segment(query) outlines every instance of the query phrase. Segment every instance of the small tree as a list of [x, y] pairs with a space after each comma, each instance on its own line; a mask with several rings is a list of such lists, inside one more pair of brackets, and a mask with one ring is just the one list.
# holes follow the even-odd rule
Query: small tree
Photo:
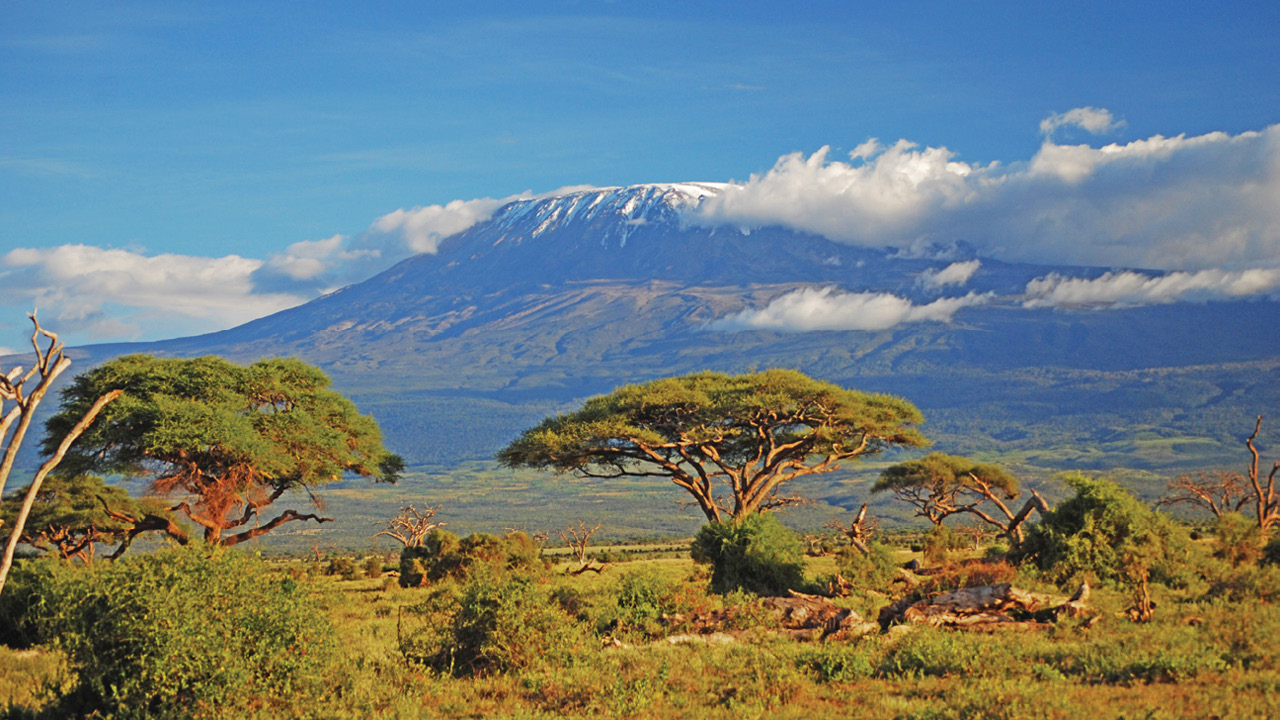
[[690, 494], [710, 522], [718, 522], [725, 516], [738, 519], [796, 501], [779, 493], [783, 485], [801, 476], [833, 471], [839, 463], [897, 446], [922, 446], [928, 443], [915, 426], [924, 421], [917, 407], [899, 398], [844, 389], [789, 370], [772, 370], [735, 376], [705, 372], [619, 388], [612, 393], [592, 398], [578, 411], [549, 419], [526, 431], [497, 455], [504, 466], [552, 469], [589, 478], [645, 477], [666, 478]]
[[442, 522], [435, 522], [433, 519], [441, 506], [437, 506], [420, 511], [410, 505], [401, 509], [400, 514], [388, 522], [385, 530], [375, 533], [374, 537], [387, 536], [399, 542], [405, 547], [422, 547], [431, 531], [446, 524]]
[[[95, 558], [97, 545], [120, 542], [137, 523], [129, 521], [138, 511], [139, 506], [122, 488], [106, 485], [101, 477], [83, 474], [74, 476], [54, 475], [48, 478], [35, 494], [35, 501], [19, 541], [37, 549], [53, 552], [66, 561], [74, 559], [87, 564]], [[11, 526], [21, 508], [21, 500], [29, 492], [29, 488], [23, 488], [0, 504], [0, 519]]]
[[1252, 434], [1244, 440], [1251, 458], [1245, 476], [1226, 471], [1199, 472], [1195, 478], [1185, 474], [1170, 482], [1167, 495], [1160, 501], [1160, 505], [1186, 504], [1208, 510], [1218, 522], [1231, 513], [1238, 513], [1250, 507], [1259, 534], [1259, 539], [1264, 545], [1280, 522], [1280, 499], [1277, 495], [1276, 476], [1280, 469], [1280, 460], [1276, 461], [1265, 477], [1260, 470], [1260, 453], [1255, 443], [1261, 431], [1263, 416], [1258, 415]]
[[1226, 514], [1238, 512], [1247, 505], [1251, 498], [1243, 476], [1238, 473], [1224, 471], [1198, 472], [1195, 477], [1183, 475], [1169, 482], [1167, 495], [1157, 502], [1157, 506], [1170, 506], [1178, 504], [1185, 504], [1204, 509], [1212, 514], [1215, 519], [1220, 519]]
[[569, 546], [579, 564], [579, 568], [570, 574], [579, 575], [589, 571], [598, 574], [603, 571], [603, 566], [597, 567], [592, 566], [592, 559], [588, 554], [588, 544], [591, 537], [603, 526], [599, 523], [588, 529], [584, 522], [579, 521], [577, 529], [570, 525], [564, 531], [557, 531], [557, 535]]
[[[872, 488], [873, 492], [891, 491], [895, 497], [916, 507], [916, 515], [926, 518], [936, 526], [953, 515], [966, 514], [994, 527], [1016, 543], [1023, 539], [1022, 525], [1033, 509], [1046, 509], [1043, 499], [1034, 491], [1022, 509], [1015, 513], [1006, 502], [1016, 499], [1020, 493], [1018, 479], [997, 465], [980, 463], [965, 458], [939, 453], [931, 453], [923, 458], [894, 465], [886, 469]], [[989, 504], [996, 509], [992, 512], [985, 509]]]
[[205, 542], [229, 546], [260, 536], [287, 522], [301, 520], [327, 522], [332, 519], [289, 509], [266, 521], [261, 517], [267, 507], [290, 491], [304, 493], [319, 504], [310, 487], [339, 480], [349, 473], [393, 483], [404, 462], [383, 447], [379, 428], [371, 417], [360, 415], [351, 402], [329, 388], [330, 380], [318, 369], [295, 359], [269, 359], [241, 367], [217, 357], [166, 359], [143, 355], [120, 357], [79, 376], [62, 392], [63, 410], [46, 421], [46, 450], [94, 398], [107, 391], [123, 395], [67, 457], [72, 470], [151, 476], [153, 493], [181, 498], [175, 508], [204, 529]]

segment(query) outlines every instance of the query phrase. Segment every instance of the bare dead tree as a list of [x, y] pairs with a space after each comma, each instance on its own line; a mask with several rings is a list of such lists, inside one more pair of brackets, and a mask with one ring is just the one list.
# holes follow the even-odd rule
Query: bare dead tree
[[401, 509], [400, 514], [388, 522], [386, 529], [375, 534], [374, 537], [383, 536], [391, 537], [406, 547], [422, 547], [431, 531], [446, 524], [432, 520], [441, 506], [437, 506], [420, 511], [416, 509], [412, 504]]
[[961, 524], [954, 526], [953, 530], [957, 533], [971, 539], [973, 544], [973, 549], [977, 550], [981, 542], [991, 536], [992, 532], [982, 525], [976, 524]]
[[589, 557], [587, 549], [590, 538], [603, 526], [599, 523], [588, 529], [584, 522], [579, 521], [577, 529], [571, 525], [562, 531], [557, 531], [557, 535], [568, 545], [579, 563], [579, 568], [569, 574], [580, 575], [589, 571], [599, 574], [603, 569], [603, 565], [597, 567], [592, 565], [593, 559]]
[[[31, 343], [35, 352], [35, 363], [25, 374], [22, 367], [16, 367], [5, 373], [0, 370], [0, 443], [8, 436], [11, 426], [13, 431], [0, 464], [0, 497], [16, 459], [17, 452], [34, 418], [35, 410], [55, 380], [71, 364], [57, 335], [41, 327], [34, 312], [29, 316], [34, 326]], [[57, 467], [74, 441], [87, 429], [105, 406], [120, 396], [121, 391], [114, 390], [98, 398], [63, 438], [53, 454], [41, 466], [34, 477], [11, 529], [0, 567], [0, 592], [2, 592], [27, 520], [45, 477]], [[14, 407], [6, 411], [5, 404], [13, 402]], [[41, 338], [47, 339], [47, 346], [41, 347]], [[35, 385], [28, 393], [28, 385], [34, 381]]]
[[846, 527], [837, 518], [824, 525], [835, 529], [845, 536], [853, 546], [865, 556], [870, 556], [870, 550], [868, 546], [869, 538], [878, 526], [877, 521], [873, 518], [867, 518], [868, 503], [863, 503], [853, 521]]
[[1205, 509], [1218, 519], [1227, 512], [1238, 512], [1249, 503], [1252, 494], [1243, 476], [1238, 473], [1218, 470], [1198, 472], [1195, 477], [1183, 475], [1169, 482], [1167, 495], [1157, 502], [1157, 506], [1170, 506], [1178, 504], [1185, 504]]
[[1277, 473], [1280, 469], [1280, 460], [1276, 461], [1264, 481], [1260, 478], [1259, 467], [1259, 452], [1254, 443], [1260, 431], [1263, 416], [1259, 415], [1253, 432], [1245, 441], [1251, 456], [1251, 460], [1248, 471], [1248, 477], [1252, 494], [1251, 500], [1253, 504], [1258, 525], [1264, 538], [1270, 537], [1275, 526], [1280, 520], [1280, 505], [1277, 501], [1275, 482]]

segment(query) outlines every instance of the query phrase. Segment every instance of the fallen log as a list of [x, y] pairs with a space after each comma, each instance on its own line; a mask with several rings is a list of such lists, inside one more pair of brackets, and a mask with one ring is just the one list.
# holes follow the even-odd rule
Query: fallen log
[[1088, 598], [1087, 588], [1083, 588], [1071, 599], [1021, 590], [1007, 583], [957, 589], [924, 599], [907, 598], [882, 609], [878, 618], [882, 628], [903, 623], [965, 629], [995, 630], [999, 625], [1022, 624], [1019, 629], [1034, 629], [1047, 626], [1060, 616], [1079, 617], [1092, 615], [1082, 598]]

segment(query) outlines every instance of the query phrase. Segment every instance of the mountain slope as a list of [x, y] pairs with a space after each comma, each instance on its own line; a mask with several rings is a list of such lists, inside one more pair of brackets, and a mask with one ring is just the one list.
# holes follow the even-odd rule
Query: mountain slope
[[438, 253], [411, 258], [370, 279], [300, 306], [223, 332], [138, 346], [103, 346], [83, 351], [96, 360], [126, 350], [182, 355], [217, 353], [241, 360], [268, 355], [298, 355], [327, 369], [340, 387], [380, 419], [393, 445], [419, 464], [487, 457], [526, 425], [618, 384], [707, 368], [738, 372], [754, 367], [790, 366], [841, 384], [907, 396], [927, 411], [927, 431], [948, 451], [1011, 453], [1048, 466], [1123, 464], [1157, 468], [1237, 459], [1236, 439], [1251, 418], [1280, 400], [1280, 333], [1274, 333], [1277, 304], [1265, 301], [1083, 311], [1029, 310], [1016, 301], [1028, 281], [1055, 272], [1094, 277], [1105, 270], [1007, 264], [986, 257], [964, 287], [949, 294], [994, 292], [998, 301], [960, 311], [950, 323], [918, 322], [881, 330], [792, 333], [772, 330], [729, 332], [710, 329], [708, 323], [803, 287], [830, 286], [848, 292], [887, 292], [925, 304], [939, 295], [920, 286], [920, 274], [969, 257], [963, 247], [919, 257], [849, 246], [780, 228], [703, 227], [690, 222], [689, 209], [719, 189], [711, 184], [682, 184], [587, 190], [511, 203], [487, 221], [442, 242]]

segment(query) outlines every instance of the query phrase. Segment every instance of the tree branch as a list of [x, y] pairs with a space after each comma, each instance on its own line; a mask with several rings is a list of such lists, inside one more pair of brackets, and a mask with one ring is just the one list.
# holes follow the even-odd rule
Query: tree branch
[[[14, 524], [8, 544], [5, 549], [3, 561], [0, 565], [0, 591], [1, 593], [11, 568], [16, 547], [21, 539], [22, 532], [40, 487], [46, 477], [61, 461], [72, 444], [92, 423], [105, 406], [119, 397], [123, 391], [116, 389], [98, 398], [84, 415], [63, 438], [54, 454], [39, 469], [34, 477]], [[60, 359], [58, 365], [65, 368], [65, 364]], [[28, 418], [24, 414], [24, 421]]]

